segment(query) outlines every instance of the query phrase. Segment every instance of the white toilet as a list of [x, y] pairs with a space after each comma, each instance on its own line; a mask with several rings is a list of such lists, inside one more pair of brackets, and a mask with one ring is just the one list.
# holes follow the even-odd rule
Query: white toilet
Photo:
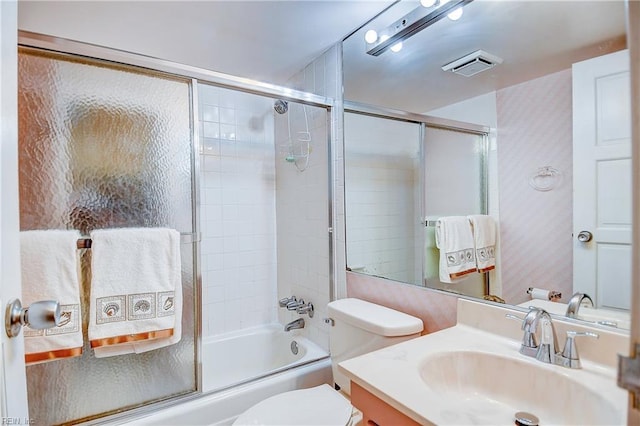
[[250, 408], [238, 417], [233, 425], [326, 425], [345, 426], [350, 424], [353, 409], [347, 398], [342, 393], [350, 396], [350, 380], [339, 372], [337, 366], [339, 362], [388, 346], [419, 336], [424, 327], [422, 321], [415, 317], [378, 305], [357, 299], [347, 298], [328, 303], [328, 315], [333, 320], [330, 330], [330, 348], [334, 382], [339, 388], [341, 392], [336, 391], [326, 384], [312, 388], [285, 392], [266, 399]]

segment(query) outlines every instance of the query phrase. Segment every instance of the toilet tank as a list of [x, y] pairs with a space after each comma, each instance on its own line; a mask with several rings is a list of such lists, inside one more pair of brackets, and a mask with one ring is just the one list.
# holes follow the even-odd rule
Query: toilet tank
[[398, 311], [358, 299], [347, 298], [334, 301], [328, 304], [328, 315], [333, 321], [333, 325], [330, 329], [330, 348], [334, 381], [343, 392], [350, 395], [350, 380], [338, 371], [337, 364], [342, 361], [419, 336], [424, 326], [420, 319]]

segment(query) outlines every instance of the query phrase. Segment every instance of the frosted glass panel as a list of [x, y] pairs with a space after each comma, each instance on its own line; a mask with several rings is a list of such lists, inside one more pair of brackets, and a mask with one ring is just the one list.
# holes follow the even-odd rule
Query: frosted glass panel
[[[124, 68], [23, 49], [19, 53], [19, 155], [21, 229], [77, 229], [85, 234], [94, 229], [118, 227], [171, 227], [183, 233], [192, 233], [192, 173], [189, 84], [183, 81], [155, 76]], [[194, 262], [192, 244], [182, 244], [182, 280], [184, 296], [182, 338], [179, 344], [142, 354], [96, 359], [85, 341], [84, 356], [27, 367], [30, 416], [42, 424], [54, 424], [94, 417], [196, 390], [194, 327]], [[84, 335], [86, 341], [91, 250], [81, 252], [82, 271]]]

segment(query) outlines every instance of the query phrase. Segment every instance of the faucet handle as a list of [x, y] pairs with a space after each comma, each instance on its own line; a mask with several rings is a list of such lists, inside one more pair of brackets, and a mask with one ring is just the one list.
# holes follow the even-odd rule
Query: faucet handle
[[521, 328], [524, 332], [520, 349], [520, 353], [527, 356], [535, 357], [538, 349], [538, 344], [535, 333], [531, 330], [531, 324], [526, 322], [528, 317], [522, 318], [512, 314], [505, 314], [506, 318], [513, 320], [521, 321]]
[[304, 314], [308, 314], [311, 319], [314, 315], [314, 308], [313, 304], [310, 302], [305, 305], [299, 306], [297, 309], [297, 313], [301, 315]]
[[279, 300], [279, 306], [282, 307], [287, 307], [288, 304], [297, 300], [295, 295], [290, 296], [292, 297], [286, 297], [282, 299]]
[[505, 314], [505, 317], [509, 319], [521, 321], [523, 321], [524, 318], [522, 318], [512, 314]]
[[297, 311], [298, 307], [299, 308], [306, 304], [305, 303], [303, 299], [299, 299], [299, 300], [294, 299], [287, 303], [286, 306], [287, 310], [292, 311]]
[[576, 344], [575, 343], [575, 337], [580, 337], [584, 336], [598, 339], [599, 335], [592, 332], [578, 332], [570, 330], [566, 332], [567, 338], [562, 353], [557, 355], [555, 362], [558, 365], [570, 368], [581, 368], [581, 364]]

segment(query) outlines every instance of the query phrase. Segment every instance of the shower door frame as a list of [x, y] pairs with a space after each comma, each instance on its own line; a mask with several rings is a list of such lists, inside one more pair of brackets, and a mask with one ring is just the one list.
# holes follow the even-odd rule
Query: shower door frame
[[202, 296], [201, 250], [200, 205], [200, 162], [201, 140], [198, 111], [198, 83], [204, 83], [223, 88], [276, 99], [280, 99], [324, 109], [327, 113], [328, 171], [328, 217], [327, 230], [329, 238], [330, 300], [335, 300], [336, 294], [334, 272], [333, 193], [334, 171], [333, 162], [332, 119], [337, 111], [335, 99], [289, 88], [170, 61], [135, 53], [27, 31], [18, 32], [18, 47], [32, 48], [75, 57], [81, 57], [144, 69], [169, 76], [190, 80], [191, 132], [192, 139], [191, 156], [193, 174], [192, 179], [193, 192], [192, 197], [194, 246], [194, 316], [196, 323], [194, 327], [196, 388], [193, 392], [164, 399], [120, 412], [107, 415], [90, 420], [90, 424], [120, 423], [150, 414], [160, 409], [166, 408], [199, 398], [205, 395], [202, 391], [202, 320], [201, 316]]

